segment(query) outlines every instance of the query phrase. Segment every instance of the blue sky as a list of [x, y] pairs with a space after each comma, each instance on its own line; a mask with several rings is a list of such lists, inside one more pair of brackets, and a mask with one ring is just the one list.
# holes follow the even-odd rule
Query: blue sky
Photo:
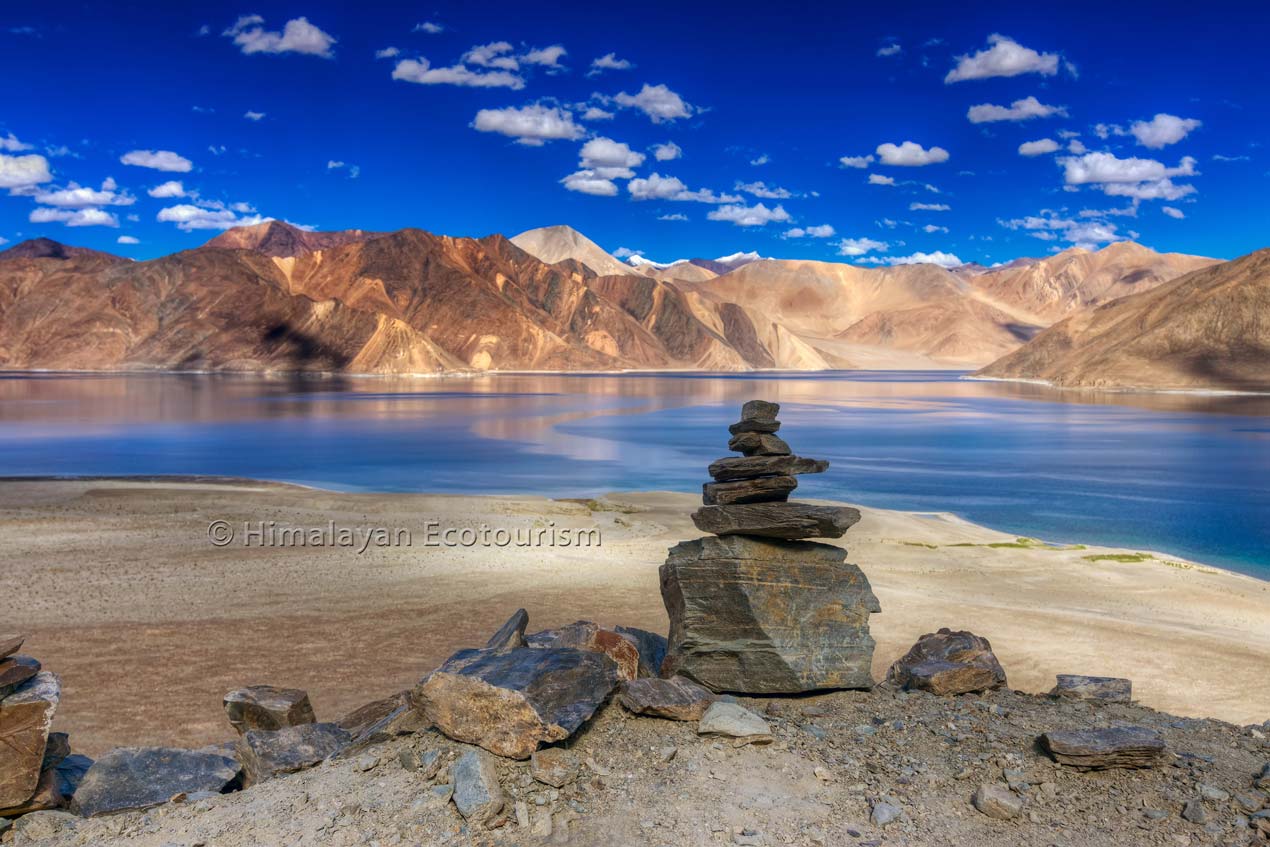
[[1270, 99], [1264, 37], [1270, 9], [1262, 4], [1065, 3], [1054, 7], [1014, 3], [799, 4], [595, 4], [527, 10], [521, 3], [355, 4], [299, 0], [235, 4], [9, 4], [0, 17], [0, 240], [43, 236], [143, 259], [199, 245], [226, 226], [272, 217], [320, 229], [413, 227], [468, 237], [567, 222], [614, 252], [637, 251], [656, 261], [755, 250], [763, 255], [883, 264], [921, 260], [994, 262], [1131, 238], [1158, 249], [1230, 258], [1270, 244]]

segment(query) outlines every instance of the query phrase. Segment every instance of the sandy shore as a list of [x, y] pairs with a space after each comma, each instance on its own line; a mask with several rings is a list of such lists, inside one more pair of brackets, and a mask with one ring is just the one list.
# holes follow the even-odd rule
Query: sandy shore
[[[536, 498], [333, 493], [265, 483], [220, 482], [21, 481], [0, 483], [0, 629], [30, 632], [25, 650], [62, 675], [65, 692], [56, 727], [71, 733], [75, 747], [91, 754], [122, 744], [200, 745], [229, 737], [220, 697], [238, 685], [265, 682], [309, 689], [319, 719], [335, 719], [358, 705], [407, 687], [456, 649], [481, 643], [517, 606], [529, 609], [532, 630], [584, 618], [666, 631], [656, 572], [669, 545], [699, 535], [687, 517], [698, 498], [686, 494], [625, 492], [587, 503]], [[1161, 710], [1246, 724], [1270, 718], [1264, 675], [1270, 664], [1270, 583], [1163, 556], [1136, 561], [1091, 561], [1089, 557], [1129, 552], [1096, 547], [1057, 550], [1017, 544], [1012, 537], [947, 516], [863, 509], [864, 519], [842, 540], [874, 584], [884, 612], [873, 617], [876, 678], [923, 633], [944, 626], [970, 629], [991, 639], [1015, 689], [1048, 691], [1057, 672], [1130, 676], [1139, 701]], [[429, 546], [440, 529], [482, 527], [517, 532], [599, 529], [601, 546]], [[243, 529], [270, 523], [325, 532], [324, 546], [243, 546]], [[385, 529], [391, 540], [355, 538], [328, 540], [331, 527]], [[212, 521], [226, 521], [236, 538], [224, 548], [212, 545], [207, 528]]]

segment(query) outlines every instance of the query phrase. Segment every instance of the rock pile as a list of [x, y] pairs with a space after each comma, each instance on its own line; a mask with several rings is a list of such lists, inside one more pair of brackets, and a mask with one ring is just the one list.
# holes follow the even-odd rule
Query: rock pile
[[787, 501], [797, 484], [796, 475], [823, 472], [829, 463], [793, 455], [787, 443], [775, 435], [780, 427], [778, 404], [753, 400], [742, 407], [741, 420], [731, 426], [730, 448], [744, 455], [712, 462], [708, 470], [714, 481], [703, 484], [703, 506], [692, 515], [696, 527], [714, 535], [675, 545], [661, 569], [661, 591], [670, 619], [669, 646], [661, 670], [662, 677], [685, 676], [715, 692], [770, 694], [872, 687], [870, 668], [874, 645], [867, 618], [881, 609], [865, 576], [856, 565], [846, 563], [844, 548], [800, 540], [813, 537], [840, 537], [861, 518], [851, 507], [818, 506]]

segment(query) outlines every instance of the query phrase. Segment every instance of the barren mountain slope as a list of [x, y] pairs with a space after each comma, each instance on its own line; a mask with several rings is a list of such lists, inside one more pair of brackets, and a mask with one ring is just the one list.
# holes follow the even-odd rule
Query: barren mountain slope
[[581, 262], [598, 275], [635, 275], [639, 272], [605, 251], [597, 244], [576, 230], [566, 225], [557, 225], [529, 230], [511, 238], [511, 242], [529, 254], [548, 264], [552, 264], [567, 259], [574, 259]]

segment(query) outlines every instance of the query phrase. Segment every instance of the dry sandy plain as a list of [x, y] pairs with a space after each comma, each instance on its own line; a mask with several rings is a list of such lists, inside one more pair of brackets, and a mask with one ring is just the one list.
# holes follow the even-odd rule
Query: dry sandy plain
[[[699, 535], [687, 517], [698, 498], [672, 493], [617, 493], [589, 503], [538, 498], [334, 493], [268, 483], [201, 481], [9, 481], [0, 485], [0, 629], [30, 633], [25, 649], [63, 678], [64, 697], [55, 728], [69, 732], [76, 750], [92, 755], [122, 744], [200, 745], [230, 737], [220, 697], [235, 686], [263, 682], [308, 689], [320, 720], [335, 719], [357, 706], [407, 687], [458, 648], [481, 644], [518, 606], [529, 610], [531, 631], [583, 619], [665, 631], [667, 622], [659, 594], [657, 569], [670, 545]], [[1140, 703], [1169, 712], [1246, 724], [1270, 719], [1265, 673], [1270, 664], [1270, 583], [1163, 556], [1137, 561], [1089, 560], [1115, 551], [1098, 547], [1059, 550], [1017, 545], [1012, 537], [944, 515], [863, 509], [864, 519], [841, 540], [872, 581], [884, 611], [872, 618], [876, 678], [922, 634], [943, 626], [967, 628], [990, 639], [1016, 690], [1048, 691], [1057, 672], [1131, 677]], [[367, 548], [242, 546], [242, 528], [262, 521], [284, 527], [381, 527], [408, 530], [411, 543]], [[600, 547], [428, 547], [429, 527], [551, 528], [599, 528]], [[226, 547], [212, 546], [207, 527], [226, 520], [238, 537]]]

